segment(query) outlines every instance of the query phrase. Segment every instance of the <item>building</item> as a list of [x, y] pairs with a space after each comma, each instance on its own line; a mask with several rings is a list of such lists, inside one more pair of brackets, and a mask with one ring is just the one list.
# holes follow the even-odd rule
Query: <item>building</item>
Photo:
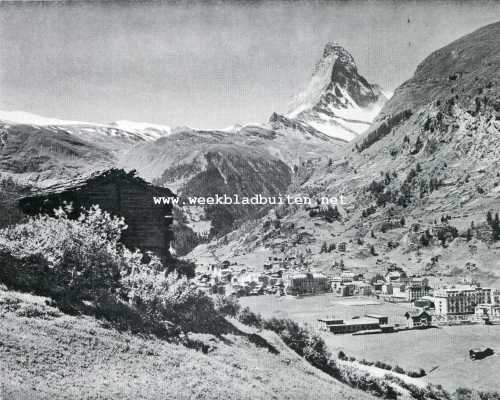
[[[398, 271], [392, 271], [386, 276], [387, 282], [382, 285], [381, 292], [384, 295], [392, 297], [394, 301], [403, 301], [412, 302], [428, 295], [430, 291], [427, 278], [421, 278], [417, 277], [413, 278], [407, 278]], [[390, 301], [389, 297], [385, 298]]]
[[340, 277], [334, 277], [331, 282], [331, 287], [332, 291], [336, 296], [345, 297], [354, 296], [356, 292], [356, 286], [354, 282], [342, 282]]
[[375, 293], [381, 293], [384, 285], [385, 283], [385, 281], [378, 279], [380, 280], [373, 281], [372, 284], [373, 289]]
[[329, 326], [334, 325], [342, 324], [344, 320], [336, 318], [331, 317], [333, 318], [324, 318], [318, 319], [319, 325], [320, 325], [320, 329], [323, 330], [330, 331]]
[[422, 298], [426, 296], [430, 293], [430, 288], [428, 285], [428, 279], [419, 279], [417, 280], [411, 280], [406, 288], [406, 295], [409, 302], [413, 302], [414, 301]]
[[500, 304], [480, 304], [475, 307], [475, 315], [478, 319], [482, 319], [486, 321], [494, 320], [496, 321], [500, 320]]
[[341, 288], [342, 284], [342, 278], [339, 276], [333, 276], [335, 277], [331, 278], [331, 288], [334, 293], [337, 293], [340, 288]]
[[354, 318], [350, 320], [344, 321], [345, 320], [336, 321], [336, 323], [328, 324], [327, 327], [330, 332], [335, 334], [339, 334], [352, 333], [366, 330], [370, 330], [381, 329], [381, 324], [377, 318], [367, 317], [361, 318]]
[[405, 278], [406, 280], [406, 275], [402, 270], [398, 269], [389, 269], [385, 277], [385, 281], [388, 282], [402, 282]]
[[455, 285], [455, 286], [440, 288], [435, 290], [433, 294], [436, 314], [442, 316], [454, 316], [473, 315], [476, 310], [476, 305], [481, 304], [492, 304], [492, 289], [484, 288], [474, 285]]
[[321, 273], [303, 272], [295, 273], [286, 274], [284, 278], [285, 292], [290, 295], [296, 295], [320, 293], [324, 293], [330, 291], [330, 285], [327, 276]]
[[432, 323], [432, 317], [430, 313], [425, 310], [412, 310], [405, 313], [405, 316], [408, 322], [408, 328], [423, 328], [430, 327]]
[[388, 316], [383, 315], [379, 314], [366, 314], [366, 316], [365, 317], [377, 319], [380, 325], [387, 325], [388, 323]]
[[393, 293], [393, 288], [392, 283], [385, 283], [382, 285], [381, 292], [382, 294], [387, 295], [392, 295]]
[[353, 282], [354, 288], [354, 293], [355, 295], [364, 296], [369, 296], [373, 294], [373, 290], [372, 286], [368, 283], [363, 281], [355, 281]]
[[83, 207], [87, 209], [94, 205], [98, 205], [103, 210], [115, 216], [123, 217], [128, 227], [122, 233], [121, 240], [124, 245], [133, 250], [137, 248], [144, 252], [150, 251], [158, 256], [164, 263], [170, 256], [170, 244], [173, 238], [170, 227], [172, 220], [172, 204], [154, 204], [153, 196], [173, 198], [174, 194], [169, 189], [151, 185], [135, 175], [135, 170], [129, 173], [119, 169], [110, 169], [64, 183], [59, 183], [41, 190], [19, 200], [17, 205], [25, 215], [48, 214], [53, 216], [54, 210], [70, 202], [73, 208], [69, 218], [77, 218], [80, 214]]
[[343, 283], [346, 282], [351, 282], [355, 280], [356, 274], [353, 272], [349, 271], [345, 271], [341, 273], [341, 280]]

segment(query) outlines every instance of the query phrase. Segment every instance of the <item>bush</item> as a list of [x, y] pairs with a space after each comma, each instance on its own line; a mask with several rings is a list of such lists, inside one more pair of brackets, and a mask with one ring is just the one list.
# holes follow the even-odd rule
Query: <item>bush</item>
[[194, 271], [194, 264], [173, 259], [167, 267], [153, 254], [145, 255], [138, 251], [132, 252], [119, 242], [122, 231], [127, 228], [123, 219], [111, 216], [96, 206], [83, 210], [77, 220], [68, 219], [72, 207], [66, 206], [55, 211], [55, 217], [39, 216], [30, 219], [26, 223], [0, 230], [0, 281], [11, 288], [49, 296], [55, 299], [63, 313], [92, 313], [99, 318], [105, 318], [119, 328], [152, 333], [168, 333], [172, 324], [179, 326], [185, 331], [212, 331], [223, 327], [223, 313], [236, 313], [236, 305], [227, 301], [223, 309], [218, 312], [212, 299], [198, 289], [184, 276], [179, 276], [178, 270], [190, 276]]
[[259, 328], [261, 328], [264, 322], [262, 316], [253, 312], [247, 307], [244, 307], [239, 313], [237, 317], [238, 320], [243, 324]]
[[391, 369], [393, 370], [393, 371], [400, 374], [404, 374], [405, 372], [405, 370], [401, 367], [398, 365], [397, 365]]
[[3, 260], [8, 259], [21, 267], [11, 278], [1, 275], [0, 279], [9, 286], [26, 290], [26, 280], [32, 285], [31, 290], [56, 297], [68, 296], [76, 300], [91, 300], [106, 293], [111, 293], [118, 288], [123, 261], [118, 242], [122, 230], [126, 228], [123, 219], [112, 217], [95, 206], [83, 212], [78, 220], [70, 220], [67, 216], [71, 209], [60, 209], [56, 211], [56, 217], [42, 216], [32, 218], [26, 223], [0, 230], [0, 250]]
[[237, 316], [241, 308], [241, 307], [236, 297], [232, 296], [226, 297], [228, 296], [217, 296], [215, 300], [215, 307], [216, 311], [222, 315], [233, 317]]

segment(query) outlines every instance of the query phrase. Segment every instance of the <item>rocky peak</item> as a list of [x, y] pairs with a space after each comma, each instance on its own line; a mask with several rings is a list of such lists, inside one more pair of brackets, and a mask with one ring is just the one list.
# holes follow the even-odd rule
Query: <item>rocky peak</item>
[[380, 89], [378, 85], [371, 84], [359, 73], [353, 57], [344, 47], [334, 42], [328, 42], [325, 47], [321, 58], [314, 68], [310, 81], [304, 90], [296, 96], [290, 104], [287, 117], [299, 120], [328, 135], [345, 140], [350, 140], [366, 130], [387, 99]]
[[355, 62], [353, 56], [343, 47], [339, 44], [335, 42], [330, 42], [326, 44], [323, 53], [323, 59], [330, 58], [334, 57], [336, 61], [338, 61], [344, 64], [351, 64], [355, 66]]

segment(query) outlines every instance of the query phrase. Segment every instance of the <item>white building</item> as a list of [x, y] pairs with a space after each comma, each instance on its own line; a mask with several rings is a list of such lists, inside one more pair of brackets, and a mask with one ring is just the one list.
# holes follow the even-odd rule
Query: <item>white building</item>
[[454, 286], [440, 288], [435, 290], [433, 295], [435, 307], [435, 314], [443, 316], [474, 315], [476, 305], [481, 304], [492, 304], [492, 289], [488, 288], [484, 288], [474, 285], [456, 285]]

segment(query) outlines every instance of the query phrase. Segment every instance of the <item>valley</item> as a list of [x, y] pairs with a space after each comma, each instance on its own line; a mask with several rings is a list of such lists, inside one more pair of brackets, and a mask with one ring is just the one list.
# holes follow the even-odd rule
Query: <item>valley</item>
[[[304, 399], [308, 398], [453, 400], [498, 399], [500, 357], [500, 21], [462, 36], [427, 55], [392, 93], [365, 77], [349, 50], [336, 42], [328, 42], [312, 63], [312, 73], [284, 112], [270, 109], [265, 120], [215, 130], [168, 125], [169, 109], [163, 110], [167, 124], [136, 122], [123, 119], [103, 124], [44, 117], [22, 111], [0, 111], [0, 270], [17, 272], [0, 280], [0, 399], [71, 398], [84, 391], [91, 398], [180, 398]], [[109, 206], [82, 211], [63, 201], [51, 215], [33, 215], [62, 199], [61, 193], [72, 199], [95, 200]], [[167, 205], [153, 195], [173, 195], [180, 200], [167, 213], [153, 207]], [[32, 198], [36, 212], [24, 214], [21, 199]], [[89, 180], [102, 175], [107, 177], [94, 187]], [[128, 216], [129, 224], [106, 211]], [[218, 71], [223, 62], [206, 67]], [[472, 359], [488, 350], [485, 359]]]

